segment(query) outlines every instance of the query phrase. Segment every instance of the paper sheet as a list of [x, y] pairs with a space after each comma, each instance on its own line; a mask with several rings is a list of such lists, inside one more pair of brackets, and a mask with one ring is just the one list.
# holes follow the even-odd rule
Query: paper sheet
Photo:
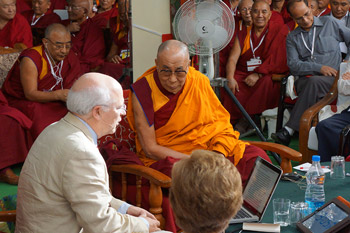
[[243, 223], [243, 230], [251, 231], [264, 232], [280, 232], [280, 225], [278, 224], [274, 224], [256, 223]]
[[[311, 164], [307, 162], [307, 163], [302, 164], [294, 167], [293, 168], [300, 171], [307, 172], [311, 166]], [[329, 167], [330, 166], [321, 166], [321, 169], [322, 167], [324, 173], [327, 173], [331, 171]]]

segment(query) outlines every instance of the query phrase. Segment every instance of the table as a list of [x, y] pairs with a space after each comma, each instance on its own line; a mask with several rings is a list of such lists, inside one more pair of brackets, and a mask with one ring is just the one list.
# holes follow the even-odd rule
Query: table
[[[273, 211], [272, 200], [276, 198], [287, 198], [293, 201], [304, 201], [305, 190], [306, 186], [306, 180], [303, 181], [304, 185], [304, 189], [300, 189], [296, 183], [281, 180], [278, 185], [265, 213], [261, 222], [264, 223], [273, 223]], [[345, 177], [345, 179], [330, 179], [330, 173], [326, 173], [325, 186], [325, 190], [326, 202], [329, 201], [338, 196], [341, 196], [350, 202], [350, 177]], [[237, 233], [242, 229], [242, 224], [232, 224], [226, 229], [226, 233]], [[288, 226], [286, 227], [281, 227], [281, 232], [299, 232], [295, 226]], [[346, 172], [350, 172], [350, 163], [346, 161]], [[321, 164], [330, 166], [330, 162], [325, 162]], [[306, 173], [298, 171], [298, 173], [303, 175]], [[247, 232], [253, 232], [251, 231], [242, 231], [242, 233]]]

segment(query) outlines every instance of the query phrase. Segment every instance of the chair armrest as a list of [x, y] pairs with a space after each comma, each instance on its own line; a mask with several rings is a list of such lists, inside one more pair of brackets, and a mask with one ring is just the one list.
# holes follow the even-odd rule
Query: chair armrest
[[0, 222], [15, 222], [16, 218], [16, 210], [12, 210], [8, 211], [0, 211]]
[[171, 178], [164, 174], [154, 169], [145, 166], [134, 164], [129, 164], [125, 165], [114, 165], [110, 166], [109, 171], [112, 172], [118, 172], [137, 175], [143, 177], [147, 179], [154, 184], [164, 188], [170, 188], [171, 184]]
[[281, 82], [283, 78], [288, 77], [288, 74], [272, 74], [272, 78], [271, 76], [272, 81], [279, 82]]
[[293, 149], [283, 145], [269, 142], [253, 141], [246, 141], [248, 142], [252, 145], [256, 146], [264, 150], [274, 152], [280, 155], [282, 160], [280, 165], [282, 170], [283, 170], [283, 173], [288, 173], [292, 172], [292, 169], [291, 160], [296, 161], [301, 161], [302, 159], [302, 154], [299, 152]]
[[311, 160], [311, 155], [308, 148], [309, 132], [311, 127], [316, 125], [318, 122], [318, 114], [321, 109], [325, 106], [332, 103], [338, 97], [337, 84], [338, 80], [338, 76], [337, 76], [334, 81], [330, 90], [322, 99], [312, 106], [305, 111], [302, 115], [300, 119], [299, 134], [299, 148], [300, 152], [304, 155], [303, 162], [310, 162]]

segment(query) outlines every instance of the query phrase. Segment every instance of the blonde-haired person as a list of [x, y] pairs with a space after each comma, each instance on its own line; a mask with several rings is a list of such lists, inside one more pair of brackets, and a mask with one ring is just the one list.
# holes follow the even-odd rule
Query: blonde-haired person
[[177, 225], [186, 233], [194, 233], [198, 232], [205, 233], [211, 233], [222, 232], [227, 228], [229, 220], [234, 216], [241, 207], [242, 203], [242, 186], [240, 174], [234, 165], [222, 155], [211, 151], [201, 150], [194, 150], [190, 157], [181, 160], [175, 163], [172, 170], [172, 185], [170, 191], [170, 202], [174, 212]]

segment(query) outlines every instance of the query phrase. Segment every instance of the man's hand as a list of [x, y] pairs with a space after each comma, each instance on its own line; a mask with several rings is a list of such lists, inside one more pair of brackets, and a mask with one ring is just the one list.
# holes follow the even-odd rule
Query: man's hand
[[56, 95], [57, 100], [60, 100], [66, 102], [69, 90], [70, 89], [60, 89], [62, 90], [58, 90], [54, 91]]
[[160, 229], [159, 227], [160, 223], [155, 217], [154, 215], [144, 209], [134, 206], [130, 206], [127, 211], [127, 214], [137, 217], [142, 217], [148, 221], [149, 223], [149, 230], [150, 232], [159, 231]]
[[253, 73], [249, 75], [245, 78], [244, 82], [250, 87], [253, 87], [259, 79], [259, 75], [257, 73]]
[[337, 74], [337, 70], [334, 69], [334, 68], [327, 66], [322, 66], [320, 72], [325, 76], [334, 76], [334, 78]]
[[109, 62], [112, 62], [118, 64], [122, 62], [122, 60], [118, 55], [114, 55], [114, 56], [107, 58], [108, 63]]
[[239, 92], [239, 87], [237, 81], [233, 78], [227, 78], [228, 82], [228, 86], [234, 95], [236, 92], [236, 91]]
[[67, 29], [71, 32], [76, 32], [80, 31], [80, 27], [79, 23], [75, 22], [70, 23], [67, 27]]

